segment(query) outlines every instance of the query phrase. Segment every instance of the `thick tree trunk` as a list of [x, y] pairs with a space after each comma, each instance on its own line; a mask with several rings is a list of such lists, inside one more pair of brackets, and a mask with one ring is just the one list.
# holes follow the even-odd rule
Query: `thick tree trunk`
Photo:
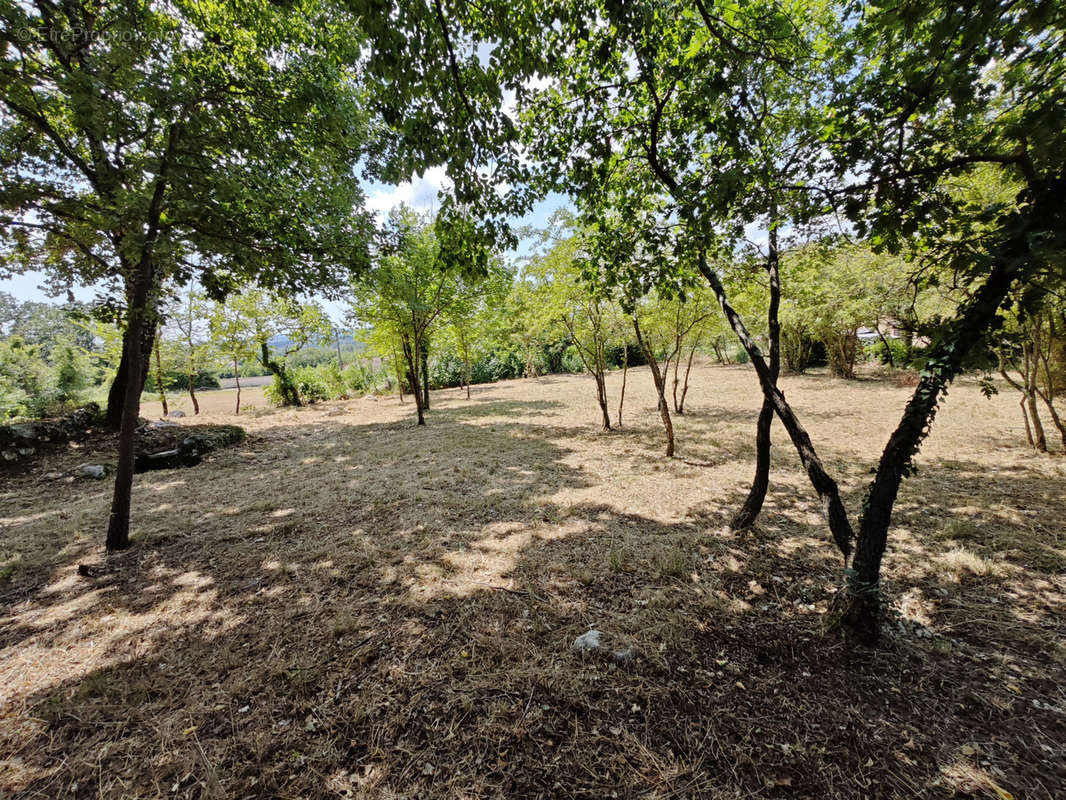
[[[731, 522], [732, 530], [741, 530], [752, 526], [758, 518], [768, 490], [771, 456], [771, 433], [774, 414], [774, 407], [770, 398], [764, 395], [756, 430], [756, 468], [751, 487], [744, 503]], [[769, 279], [768, 330], [769, 360], [767, 373], [770, 383], [776, 389], [780, 371], [781, 351], [780, 347], [781, 331], [779, 319], [779, 312], [781, 293], [780, 284], [778, 239], [776, 229], [772, 223], [768, 239], [768, 250], [765, 268]]]
[[658, 396], [658, 406], [667, 438], [666, 457], [673, 457], [675, 450], [675, 442], [671, 416], [665, 394], [665, 381], [666, 377], [662, 372], [654, 353], [644, 341], [637, 317], [634, 315], [633, 320], [634, 328], [638, 342], [649, 364]]
[[144, 343], [147, 330], [155, 331], [154, 309], [149, 307], [152, 299], [152, 265], [150, 255], [144, 252], [132, 281], [132, 290], [127, 299], [127, 335], [124, 339], [124, 358], [128, 364], [125, 380], [119, 436], [117, 470], [106, 540], [106, 550], [111, 551], [126, 549], [129, 545], [129, 526], [135, 455], [135, 433], [138, 421], [139, 406], [145, 375]]
[[411, 392], [414, 397], [416, 407], [417, 425], [424, 426], [425, 422], [423, 406], [423, 396], [419, 382], [419, 371], [420, 355], [417, 341], [412, 345], [410, 339], [405, 336], [402, 341], [402, 345], [408, 368], [408, 374]]
[[[131, 360], [137, 361], [137, 371], [140, 376], [138, 391], [142, 392], [149, 372], [155, 337], [155, 326], [151, 324], [137, 334], [132, 334], [127, 324], [123, 337], [123, 348], [119, 365], [109, 391], [105, 419], [105, 423], [109, 430], [116, 431], [120, 430], [128, 376], [131, 372]], [[132, 350], [129, 346], [131, 337], [136, 335], [142, 344], [138, 350]]]
[[162, 408], [162, 414], [165, 418], [169, 412], [162, 371], [159, 339], [158, 334], [155, 338], [154, 347], [156, 371], [156, 380], [157, 388]]
[[[960, 310], [958, 321], [950, 334], [927, 348], [927, 367], [904, 411], [901, 421], [887, 443], [865, 500], [854, 559], [847, 575], [841, 621], [860, 641], [871, 642], [877, 640], [880, 598], [879, 576], [894, 504], [902, 479], [912, 471], [912, 459], [934, 420], [938, 404], [969, 350], [998, 325], [997, 313], [1017, 277], [1019, 260], [1014, 253], [1005, 253], [994, 266], [986, 281]], [[1024, 253], [1025, 243], [1017, 240], [1013, 245]]]
[[148, 211], [147, 224], [136, 269], [123, 258], [121, 265], [127, 277], [127, 336], [124, 342], [124, 354], [129, 364], [125, 382], [119, 437], [117, 469], [105, 547], [109, 551], [125, 549], [129, 546], [129, 528], [132, 486], [135, 463], [135, 434], [138, 421], [139, 404], [152, 348], [151, 340], [145, 348], [144, 341], [149, 334], [154, 339], [157, 303], [153, 257], [153, 247], [158, 234], [167, 182], [168, 164], [176, 149], [181, 129], [178, 125], [172, 125], [169, 130], [166, 156], [161, 161]]
[[765, 398], [770, 402], [793, 442], [810, 482], [820, 498], [834, 540], [846, 559], [850, 555], [853, 532], [836, 483], [826, 472], [814, 448], [809, 436], [773, 379], [772, 374], [757, 345], [741, 319], [729, 302], [723, 285], [717, 275], [707, 262], [705, 255], [701, 253], [698, 260], [699, 268], [714, 292], [731, 327], [749, 356], [758, 377]]
[[628, 346], [625, 342], [623, 345], [623, 373], [619, 404], [617, 415], [617, 424], [618, 428], [622, 428], [622, 415], [626, 384], [628, 365]]

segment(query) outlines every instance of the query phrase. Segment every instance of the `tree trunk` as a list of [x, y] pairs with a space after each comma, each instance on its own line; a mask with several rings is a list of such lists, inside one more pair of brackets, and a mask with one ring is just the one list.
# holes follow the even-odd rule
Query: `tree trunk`
[[424, 342], [420, 346], [421, 351], [420, 358], [422, 377], [422, 406], [424, 410], [430, 410], [430, 404], [429, 376], [428, 369], [428, 348]]
[[628, 343], [623, 343], [623, 373], [619, 404], [617, 416], [617, 421], [618, 428], [622, 428], [622, 414], [624, 399], [626, 384], [628, 365]]
[[687, 361], [686, 370], [684, 377], [681, 395], [678, 408], [678, 413], [684, 413], [684, 405], [689, 385], [689, 379], [694, 357], [699, 341], [699, 336], [693, 344]]
[[602, 415], [602, 430], [609, 431], [612, 429], [610, 418], [608, 400], [605, 385], [605, 376], [601, 373], [595, 375], [595, 379], [597, 384], [597, 397]]
[[404, 391], [403, 387], [404, 377], [401, 367], [399, 358], [394, 349], [393, 350], [394, 371], [395, 371], [397, 378], [398, 390], [400, 403], [404, 404]]
[[199, 415], [199, 407], [197, 398], [195, 392], [195, 382], [196, 376], [194, 373], [190, 373], [188, 377], [188, 387], [194, 411], [194, 415]]
[[275, 360], [271, 356], [267, 342], [263, 341], [260, 344], [261, 348], [260, 359], [263, 366], [277, 379], [283, 406], [301, 406], [302, 402], [297, 389], [290, 376], [284, 364]]
[[423, 395], [420, 389], [418, 373], [418, 366], [420, 362], [417, 337], [412, 345], [411, 340], [405, 335], [402, 340], [402, 345], [408, 368], [408, 375], [410, 383], [410, 389], [415, 401], [417, 418], [417, 425], [424, 426], [425, 424], [423, 405]]
[[[731, 522], [732, 530], [742, 530], [753, 525], [760, 514], [768, 488], [771, 458], [771, 433], [774, 414], [774, 407], [770, 398], [764, 395], [756, 430], [756, 468], [751, 487], [744, 503]], [[780, 346], [781, 334], [779, 311], [781, 295], [779, 268], [779, 256], [777, 231], [772, 220], [769, 233], [767, 259], [764, 266], [769, 280], [768, 330], [769, 360], [767, 376], [770, 383], [776, 389], [780, 372], [781, 350]]]
[[913, 470], [912, 459], [934, 420], [938, 403], [970, 349], [998, 326], [997, 313], [1018, 275], [1018, 264], [1027, 249], [1024, 239], [1019, 236], [997, 260], [986, 281], [962, 308], [951, 333], [927, 348], [927, 365], [919, 382], [883, 452], [876, 473], [865, 498], [855, 554], [844, 589], [842, 624], [861, 641], [872, 642], [877, 639], [880, 601], [879, 572], [886, 545], [892, 510], [902, 479]]
[[638, 342], [649, 364], [658, 396], [658, 406], [666, 434], [667, 443], [666, 452], [666, 457], [673, 457], [675, 450], [674, 432], [668, 404], [665, 395], [665, 377], [661, 371], [657, 359], [651, 349], [644, 341], [637, 317], [634, 314], [633, 319], [634, 328]]
[[236, 387], [236, 394], [235, 415], [239, 415], [240, 411], [240, 407], [241, 387], [239, 379], [239, 366], [237, 357], [235, 355], [234, 360], [234, 376]]
[[158, 334], [155, 338], [154, 347], [156, 371], [156, 382], [162, 408], [162, 414], [165, 418], [169, 412], [161, 365], [161, 358]]
[[120, 265], [127, 276], [127, 335], [124, 340], [124, 355], [128, 362], [119, 430], [118, 461], [106, 541], [107, 551], [122, 550], [129, 546], [129, 528], [132, 486], [135, 463], [135, 434], [138, 421], [139, 403], [145, 379], [157, 322], [156, 315], [157, 302], [153, 258], [153, 247], [158, 233], [166, 188], [169, 162], [176, 148], [181, 129], [177, 124], [169, 128], [166, 156], [161, 161], [148, 210], [147, 225], [136, 270], [120, 255]]
[[471, 379], [472, 371], [471, 362], [468, 354], [464, 357], [465, 365], [466, 395], [467, 400], [471, 400]]
[[810, 482], [821, 500], [835, 542], [846, 560], [851, 551], [851, 542], [854, 535], [836, 483], [826, 472], [814, 448], [809, 436], [776, 384], [769, 367], [743, 322], [730, 304], [720, 279], [707, 263], [705, 254], [701, 253], [698, 260], [699, 270], [708, 281], [728, 321], [748, 355], [759, 379], [764, 396], [770, 402], [793, 442]]
[[[129, 545], [129, 526], [135, 455], [135, 433], [138, 421], [139, 403], [145, 377], [145, 351], [146, 329], [154, 333], [155, 328], [154, 309], [150, 308], [153, 265], [149, 253], [143, 253], [132, 281], [132, 289], [127, 298], [127, 322], [123, 356], [129, 366], [125, 375], [119, 434], [117, 469], [106, 540], [106, 550], [111, 551], [126, 549]], [[152, 349], [149, 343], [148, 352]]]
[[139, 392], [143, 392], [143, 387], [150, 369], [151, 354], [154, 348], [155, 326], [151, 324], [137, 334], [141, 344], [139, 351], [133, 351], [129, 346], [132, 335], [128, 325], [123, 336], [123, 348], [117, 372], [109, 390], [105, 420], [108, 430], [116, 431], [120, 429], [125, 400], [125, 392], [132, 358], [137, 362], [137, 369], [140, 379]]

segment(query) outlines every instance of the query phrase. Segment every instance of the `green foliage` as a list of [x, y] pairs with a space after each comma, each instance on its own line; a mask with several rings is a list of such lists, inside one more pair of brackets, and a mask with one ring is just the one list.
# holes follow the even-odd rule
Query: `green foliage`
[[81, 399], [81, 392], [89, 385], [90, 368], [84, 356], [69, 342], [61, 341], [52, 345], [52, 361], [45, 359], [42, 346], [26, 343], [19, 335], [0, 340], [0, 418], [23, 417], [42, 417], [60, 413], [78, 404]]

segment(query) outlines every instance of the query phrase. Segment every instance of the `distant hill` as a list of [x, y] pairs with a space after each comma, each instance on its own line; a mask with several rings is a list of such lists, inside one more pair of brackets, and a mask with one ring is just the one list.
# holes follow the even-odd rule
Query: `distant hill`
[[[341, 349], [346, 352], [360, 352], [366, 348], [365, 343], [355, 340], [351, 334], [342, 334], [339, 338]], [[291, 343], [291, 339], [282, 333], [269, 339], [268, 344], [272, 349], [280, 351], [288, 348]], [[325, 338], [311, 344], [312, 346], [335, 348], [337, 343], [336, 338]]]

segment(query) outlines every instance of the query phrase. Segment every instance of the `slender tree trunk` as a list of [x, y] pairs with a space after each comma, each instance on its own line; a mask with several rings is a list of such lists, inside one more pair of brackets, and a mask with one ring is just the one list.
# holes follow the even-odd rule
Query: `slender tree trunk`
[[661, 371], [654, 353], [644, 341], [637, 317], [634, 314], [633, 319], [634, 328], [638, 342], [649, 364], [658, 396], [658, 406], [667, 438], [666, 457], [673, 457], [675, 450], [674, 432], [668, 404], [665, 395], [665, 377]]
[[339, 331], [335, 331], [335, 339], [336, 347], [338, 358], [338, 367], [342, 372], [345, 368], [343, 360], [341, 348], [339, 335]]
[[393, 350], [394, 370], [396, 374], [397, 378], [399, 397], [400, 403], [404, 404], [404, 392], [403, 387], [404, 377], [399, 358], [394, 349]]
[[681, 359], [682, 340], [679, 336], [676, 343], [676, 352], [677, 356], [674, 361], [674, 371], [672, 387], [672, 396], [674, 411], [678, 414], [683, 414], [683, 405], [680, 401], [678, 395], [678, 391], [680, 383], [679, 370]]
[[165, 418], [169, 412], [162, 371], [159, 339], [158, 334], [155, 339], [154, 346], [156, 373], [156, 384], [162, 408], [162, 413]]
[[880, 599], [879, 584], [880, 567], [886, 547], [893, 506], [902, 480], [913, 469], [911, 462], [934, 419], [939, 401], [970, 349], [998, 326], [997, 313], [1018, 275], [1019, 265], [1027, 251], [1027, 242], [1020, 236], [1011, 242], [995, 263], [986, 281], [960, 310], [957, 323], [951, 333], [927, 347], [928, 360], [926, 369], [905, 409], [900, 422], [888, 441], [865, 499], [854, 559], [845, 584], [842, 623], [862, 641], [871, 642], [877, 640]]
[[851, 551], [851, 543], [854, 535], [836, 483], [825, 470], [805, 429], [778, 388], [768, 365], [745, 325], [729, 302], [723, 285], [717, 275], [707, 262], [705, 254], [701, 253], [698, 260], [699, 268], [713, 290], [726, 318], [748, 355], [759, 379], [764, 395], [770, 402], [793, 442], [810, 482], [821, 500], [834, 540], [846, 559]]
[[471, 400], [471, 380], [472, 372], [471, 361], [468, 353], [464, 357], [465, 365], [466, 395], [467, 400]]
[[1047, 449], [1046, 435], [1038, 413], [1037, 398], [1037, 372], [1038, 366], [1033, 348], [1032, 342], [1026, 342], [1023, 346], [1024, 367], [1025, 371], [1024, 377], [1026, 390], [1025, 394], [1029, 413], [1033, 425], [1034, 445], [1039, 452], [1046, 453]]
[[684, 405], [689, 385], [689, 379], [694, 357], [699, 341], [699, 336], [696, 341], [692, 346], [687, 362], [686, 367], [678, 410], [679, 413], [684, 413]]
[[240, 409], [241, 387], [239, 377], [239, 366], [237, 357], [234, 355], [234, 375], [236, 387], [236, 392], [235, 415], [239, 415]]
[[428, 369], [428, 348], [423, 341], [420, 346], [421, 352], [420, 359], [422, 374], [422, 406], [424, 410], [430, 410], [430, 404], [429, 376]]
[[194, 415], [198, 415], [200, 410], [195, 392], [195, 385], [196, 373], [190, 373], [188, 377], [188, 388], [194, 411]]
[[880, 324], [879, 323], [874, 327], [884, 347], [887, 361], [889, 366], [894, 368], [896, 366], [894, 360], [891, 347], [886, 337], [880, 328]]
[[[744, 503], [731, 522], [732, 530], [742, 530], [753, 525], [760, 514], [768, 488], [771, 459], [771, 433], [774, 414], [774, 405], [771, 399], [764, 394], [756, 429], [756, 468], [751, 487]], [[781, 350], [780, 345], [781, 333], [779, 315], [781, 294], [779, 268], [778, 234], [773, 220], [770, 226], [767, 257], [765, 268], [769, 281], [768, 330], [769, 360], [766, 377], [776, 390], [780, 372]]]
[[625, 393], [628, 365], [628, 343], [623, 343], [623, 373], [619, 404], [617, 416], [617, 421], [618, 428], [622, 428], [622, 413]]

